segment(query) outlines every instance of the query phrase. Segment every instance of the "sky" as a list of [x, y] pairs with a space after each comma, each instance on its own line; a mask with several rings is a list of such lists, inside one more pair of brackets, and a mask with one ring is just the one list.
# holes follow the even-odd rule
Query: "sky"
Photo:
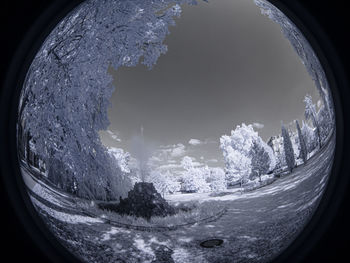
[[177, 162], [186, 154], [204, 162], [218, 160], [217, 164], [222, 164], [222, 153], [219, 148], [219, 138], [242, 123], [253, 124], [261, 137], [266, 140], [273, 135], [280, 134], [281, 121], [287, 124], [296, 119], [303, 120], [304, 108], [303, 98], [308, 94], [312, 95], [315, 103], [319, 98], [315, 86], [304, 66], [289, 42], [283, 35], [279, 26], [262, 14], [252, 0], [213, 0], [208, 3], [201, 2], [196, 6], [182, 6], [183, 11], [181, 17], [176, 20], [176, 26], [170, 27], [170, 32], [165, 41], [168, 47], [168, 52], [160, 57], [151, 71], [142, 65], [130, 68], [111, 69], [110, 73], [113, 77], [116, 88], [112, 96], [108, 114], [110, 122], [109, 132], [101, 132], [102, 142], [108, 146], [119, 147], [132, 152], [133, 141], [140, 133], [141, 126], [143, 127], [144, 141], [154, 151], [161, 148], [170, 150], [180, 149], [173, 162]]

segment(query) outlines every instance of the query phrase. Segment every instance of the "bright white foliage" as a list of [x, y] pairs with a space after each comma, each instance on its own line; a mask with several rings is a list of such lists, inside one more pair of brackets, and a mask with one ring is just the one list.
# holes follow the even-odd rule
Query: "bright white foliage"
[[304, 163], [306, 163], [307, 159], [307, 148], [306, 144], [305, 139], [300, 128], [299, 122], [296, 119], [295, 123], [296, 123], [297, 132], [298, 136], [297, 137], [299, 145], [298, 150], [299, 148], [299, 153], [298, 155], [300, 159]]
[[317, 139], [315, 134], [315, 130], [311, 127], [303, 120], [302, 122], [302, 126], [301, 131], [304, 137], [307, 149], [307, 152], [310, 153], [317, 147]]
[[252, 171], [256, 167], [252, 167], [252, 148], [254, 142], [258, 144], [268, 153], [269, 159], [269, 171], [273, 170], [276, 165], [276, 159], [274, 155], [273, 151], [270, 146], [268, 146], [254, 130], [252, 125], [245, 125], [243, 122], [242, 126], [238, 125], [235, 130], [232, 130], [230, 136], [224, 134], [220, 139], [220, 148], [222, 149], [225, 162], [226, 174], [226, 178], [229, 184], [233, 184], [239, 181], [247, 181], [252, 172]]
[[322, 105], [317, 113], [317, 118], [319, 125], [320, 135], [322, 143], [323, 144], [324, 144], [329, 136], [333, 129], [333, 123], [330, 117], [330, 115], [326, 109], [327, 108], [323, 105]]
[[130, 173], [129, 163], [130, 159], [130, 154], [122, 149], [121, 148], [109, 147], [107, 149], [109, 154], [111, 154], [115, 159], [119, 168], [120, 168], [122, 172], [126, 173]]
[[290, 138], [291, 140], [294, 153], [294, 158], [297, 159], [299, 158], [300, 154], [300, 144], [299, 140], [298, 133], [294, 131], [290, 131]]
[[287, 166], [290, 171], [295, 167], [295, 159], [294, 152], [289, 130], [282, 124], [281, 130], [283, 139], [284, 150], [286, 162]]
[[[49, 35], [35, 57], [27, 73], [20, 99], [19, 112], [19, 122], [23, 127], [23, 134], [30, 134], [35, 144], [36, 153], [49, 169], [59, 160], [62, 165], [61, 170], [77, 188], [76, 194], [81, 197], [93, 199], [115, 199], [126, 191], [128, 182], [123, 182], [123, 173], [115, 167], [115, 162], [100, 141], [99, 131], [107, 129], [109, 123], [107, 113], [110, 98], [115, 88], [112, 84], [112, 77], [107, 73], [110, 66], [117, 70], [121, 67], [132, 67], [141, 63], [150, 68], [155, 64], [160, 55], [166, 53], [167, 47], [163, 42], [169, 31], [168, 27], [175, 24], [174, 17], [179, 17], [181, 12], [180, 3], [194, 4], [195, 0], [156, 0], [152, 1], [136, 0], [86, 0], [64, 18]], [[72, 185], [67, 185], [67, 190]]]
[[207, 178], [207, 182], [209, 182], [210, 186], [212, 192], [217, 192], [224, 191], [227, 189], [227, 185], [225, 175], [225, 173], [223, 169], [219, 167], [212, 167], [214, 168], [210, 168], [210, 175], [208, 179]]
[[198, 192], [196, 193], [210, 192], [211, 189], [209, 184], [206, 179], [210, 176], [210, 171], [208, 167], [207, 166], [203, 167], [196, 167], [191, 157], [185, 156], [181, 162], [185, 171], [183, 172], [182, 177], [182, 181], [181, 190], [185, 192]]
[[172, 194], [176, 192], [180, 191], [181, 186], [180, 182], [177, 181], [172, 174], [168, 171], [164, 173], [160, 173], [159, 171], [152, 171], [149, 176], [148, 178], [148, 182], [152, 182], [155, 187], [157, 191], [163, 195], [166, 194]]

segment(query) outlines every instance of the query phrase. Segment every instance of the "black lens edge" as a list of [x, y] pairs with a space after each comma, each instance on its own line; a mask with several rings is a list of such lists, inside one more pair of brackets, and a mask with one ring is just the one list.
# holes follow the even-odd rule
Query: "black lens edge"
[[268, 0], [285, 14], [298, 28], [309, 42], [317, 56], [326, 74], [331, 91], [335, 110], [336, 122], [336, 146], [333, 167], [324, 193], [317, 209], [303, 230], [290, 246], [277, 257], [273, 262], [299, 262], [308, 258], [308, 262], [315, 262], [321, 260], [326, 260], [326, 258], [321, 258], [322, 253], [317, 255], [310, 256], [311, 253], [317, 253], [315, 250], [320, 240], [326, 235], [339, 212], [349, 184], [349, 178], [346, 165], [346, 161], [349, 155], [346, 146], [349, 145], [348, 139], [344, 136], [345, 132], [348, 128], [344, 118], [348, 116], [348, 105], [345, 101], [349, 96], [349, 83], [342, 63], [336, 49], [330, 39], [330, 36], [325, 33], [323, 29], [317, 22], [315, 18], [297, 1], [284, 1]]
[[[4, 226], [17, 230], [12, 232], [22, 237], [17, 240], [26, 240], [18, 246], [8, 247], [16, 258], [21, 253], [38, 256], [43, 262], [81, 262], [61, 245], [49, 230], [45, 223], [37, 213], [32, 203], [26, 190], [19, 166], [17, 155], [16, 128], [16, 123], [18, 118], [17, 113], [20, 93], [24, 82], [24, 79], [33, 59], [46, 38], [57, 24], [63, 18], [73, 9], [82, 2], [77, 0], [65, 1], [60, 1], [53, 1], [40, 6], [43, 12], [37, 17], [33, 24], [29, 26], [23, 25], [28, 30], [22, 38], [8, 66], [5, 78], [2, 85], [0, 110], [1, 114], [0, 120], [1, 120], [0, 142], [1, 148], [0, 156], [3, 191], [6, 191], [7, 195], [6, 201], [10, 206], [8, 210], [9, 216], [8, 220], [13, 220], [16, 225]], [[18, 26], [19, 21], [10, 21]], [[19, 1], [18, 7], [19, 9], [23, 1]], [[34, 244], [41, 250], [35, 250]], [[13, 223], [7, 220], [6, 224]], [[32, 3], [34, 7], [39, 6]], [[30, 6], [28, 12], [32, 11]], [[33, 248], [35, 251], [28, 251]], [[11, 239], [13, 236], [7, 236]], [[25, 17], [22, 21], [26, 21]]]
[[[310, 255], [316, 256], [315, 248], [334, 224], [335, 219], [339, 216], [340, 209], [344, 209], [345, 194], [349, 187], [349, 174], [347, 164], [349, 157], [349, 140], [344, 136], [349, 130], [349, 105], [346, 101], [349, 97], [349, 83], [340, 55], [330, 39], [330, 34], [327, 35], [317, 21], [298, 0], [269, 0], [294, 22], [308, 40], [316, 53], [326, 73], [331, 89], [336, 115], [336, 125], [337, 133], [335, 157], [332, 172], [327, 187], [317, 210], [303, 231], [289, 247], [276, 258], [273, 262], [314, 262]], [[1, 128], [0, 139], [1, 151], [0, 156], [3, 185], [7, 193], [7, 202], [11, 204], [16, 216], [35, 244], [37, 244], [47, 259], [53, 262], [80, 262], [57, 241], [35, 210], [24, 187], [18, 164], [16, 141], [16, 126], [18, 101], [24, 78], [32, 60], [46, 37], [60, 20], [82, 1], [63, 1], [53, 1], [37, 20], [25, 36], [9, 66], [1, 95]], [[322, 260], [319, 256], [317, 262], [327, 262]], [[331, 18], [338, 14], [330, 14]], [[306, 257], [309, 261], [304, 261]]]

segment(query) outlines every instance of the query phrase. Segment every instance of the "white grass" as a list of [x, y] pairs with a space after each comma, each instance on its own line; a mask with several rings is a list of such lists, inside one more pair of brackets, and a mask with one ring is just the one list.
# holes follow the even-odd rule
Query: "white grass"
[[51, 216], [55, 218], [60, 221], [72, 224], [85, 224], [98, 223], [102, 223], [104, 222], [100, 219], [86, 216], [77, 215], [73, 215], [66, 213], [60, 212], [56, 210], [50, 208], [46, 206], [32, 197], [31, 198], [32, 202], [38, 207], [42, 209], [48, 213]]
[[[99, 209], [97, 206], [87, 206], [84, 208], [102, 218], [111, 220], [119, 223], [131, 225], [135, 226], [154, 227], [171, 227], [180, 225], [187, 224], [195, 223], [203, 219], [215, 216], [224, 210], [225, 206], [217, 202], [207, 202], [203, 203], [193, 202], [186, 202], [188, 203], [173, 204], [179, 211], [174, 215], [164, 217], [156, 216], [158, 217], [153, 217], [148, 221], [146, 218], [125, 215], [121, 215], [111, 211]], [[179, 209], [180, 207], [191, 208], [191, 211], [184, 211]]]

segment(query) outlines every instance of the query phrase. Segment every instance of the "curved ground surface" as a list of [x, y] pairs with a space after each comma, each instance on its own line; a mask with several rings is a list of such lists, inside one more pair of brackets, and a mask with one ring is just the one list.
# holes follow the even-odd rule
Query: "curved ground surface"
[[[310, 159], [306, 165], [296, 168], [293, 173], [277, 180], [272, 184], [251, 192], [241, 194], [238, 190], [231, 194], [220, 197], [207, 198], [203, 197], [202, 202], [219, 202], [226, 205], [227, 212], [214, 222], [197, 224], [171, 231], [161, 232], [147, 232], [115, 227], [107, 223], [103, 219], [89, 216], [77, 208], [76, 204], [83, 201], [63, 195], [41, 182], [36, 181], [23, 165], [23, 175], [33, 202], [51, 230], [69, 250], [88, 262], [174, 262], [189, 263], [261, 262], [266, 262], [278, 255], [285, 247], [289, 245], [303, 228], [315, 210], [325, 187], [332, 166], [335, 143], [334, 137], [322, 150]], [[199, 245], [203, 240], [218, 238], [224, 241], [221, 246], [213, 248], [204, 248]]]

